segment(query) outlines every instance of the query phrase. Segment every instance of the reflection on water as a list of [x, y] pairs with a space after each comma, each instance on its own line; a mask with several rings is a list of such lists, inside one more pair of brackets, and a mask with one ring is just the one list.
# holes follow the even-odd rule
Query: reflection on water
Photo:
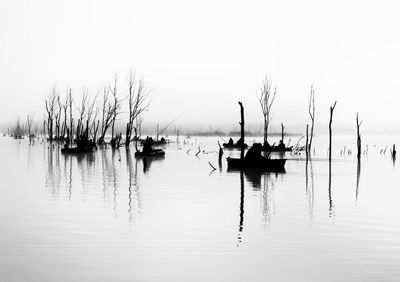
[[[92, 194], [91, 189], [98, 188], [97, 184], [101, 184], [101, 191], [103, 200], [107, 202], [111, 202], [115, 213], [118, 208], [118, 196], [125, 193], [119, 191], [120, 185], [124, 180], [125, 175], [121, 174], [122, 165], [121, 164], [121, 150], [99, 150], [93, 153], [72, 155], [60, 153], [60, 147], [55, 143], [54, 148], [51, 146], [47, 147], [44, 155], [46, 159], [46, 176], [44, 182], [46, 190], [56, 199], [61, 198], [59, 197], [65, 187], [66, 195], [69, 201], [73, 200], [73, 194], [76, 193], [83, 195]], [[138, 160], [132, 161], [131, 150], [125, 150], [125, 156], [126, 172], [128, 181], [127, 188], [129, 221], [133, 220], [136, 214], [140, 213], [141, 208], [140, 191], [138, 183]], [[74, 192], [73, 186], [76, 184], [77, 188]], [[31, 158], [30, 149], [28, 158]], [[151, 167], [148, 165], [147, 170]]]
[[[218, 151], [216, 139], [205, 139], [186, 143], [178, 147], [169, 145], [164, 159], [135, 159], [133, 149], [100, 149], [92, 154], [80, 155], [65, 155], [60, 153], [60, 146], [36, 143], [32, 146], [6, 139], [0, 140], [0, 169], [3, 173], [0, 188], [0, 277], [7, 277], [9, 281], [258, 281], [266, 277], [275, 281], [395, 281], [400, 274], [398, 267], [400, 260], [400, 208], [398, 204], [400, 175], [393, 167], [393, 161], [372, 151], [359, 162], [352, 156], [341, 157], [338, 152], [331, 164], [326, 161], [326, 151], [308, 160], [299, 158], [288, 161], [284, 173], [257, 171], [226, 171], [226, 156], [237, 156], [235, 151], [226, 152], [220, 163], [217, 154], [196, 153], [201, 142], [204, 152]], [[211, 175], [209, 163], [219, 165]]]
[[137, 176], [137, 160], [135, 160], [135, 167], [133, 167], [132, 160], [131, 152], [129, 148], [125, 150], [126, 154], [126, 160], [129, 178], [128, 183], [128, 191], [129, 191], [128, 195], [129, 199], [128, 204], [129, 221], [131, 222], [134, 220], [136, 213], [140, 215], [141, 207], [141, 201], [140, 190], [138, 185]]
[[240, 213], [239, 226], [238, 243], [241, 243], [242, 241], [242, 235], [244, 220], [244, 180], [244, 172], [242, 171], [240, 171], [240, 210], [239, 215]]
[[275, 187], [275, 182], [286, 173], [286, 171], [276, 172], [271, 172], [263, 170], [228, 170], [228, 173], [236, 174], [240, 174], [240, 215], [239, 230], [239, 234], [238, 238], [240, 243], [242, 238], [241, 234], [243, 230], [244, 214], [244, 202], [245, 180], [249, 185], [252, 189], [252, 191], [256, 192], [260, 195], [261, 205], [260, 203], [262, 219], [267, 230], [270, 227], [271, 217], [273, 213], [273, 194]]
[[328, 186], [329, 204], [329, 216], [332, 217], [335, 215], [334, 211], [334, 207], [332, 197], [332, 163], [333, 162], [329, 161], [329, 171], [328, 182]]
[[356, 182], [356, 203], [358, 202], [359, 188], [360, 179], [361, 169], [361, 160], [359, 159], [357, 159], [357, 165]]
[[165, 159], [165, 156], [159, 156], [155, 157], [141, 158], [141, 159], [143, 163], [143, 173], [147, 173], [150, 168], [152, 163], [161, 161]]
[[[263, 220], [265, 224], [265, 227], [269, 229], [273, 212], [273, 194], [275, 187], [275, 182], [270, 173], [264, 173], [263, 176], [263, 183], [261, 189], [262, 194], [261, 195], [261, 204], [262, 214]], [[275, 174], [276, 178], [279, 175]]]
[[121, 161], [120, 150], [114, 149], [111, 150], [112, 154], [112, 167], [111, 165], [112, 171], [112, 175], [113, 193], [113, 209], [115, 213], [117, 206], [117, 186], [118, 188], [117, 181], [116, 159], [116, 153], [118, 153], [118, 159], [119, 163]]
[[314, 205], [314, 177], [312, 159], [310, 158], [306, 158], [305, 167], [305, 176], [306, 190], [306, 194], [308, 201], [308, 209], [309, 219], [311, 220], [313, 219]]

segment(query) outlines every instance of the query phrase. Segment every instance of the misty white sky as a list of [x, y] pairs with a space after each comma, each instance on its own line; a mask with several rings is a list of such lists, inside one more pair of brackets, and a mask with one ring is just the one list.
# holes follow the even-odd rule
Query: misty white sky
[[307, 108], [310, 83], [314, 83], [316, 91], [317, 122], [326, 123], [329, 117], [329, 105], [338, 100], [334, 121], [354, 125], [356, 112], [359, 111], [365, 127], [376, 128], [387, 122], [392, 127], [400, 124], [398, 112], [400, 87], [400, 29], [399, 4], [395, 1], [219, 1], [212, 0], [191, 1], [112, 1], [2, 0], [0, 4], [0, 122], [7, 122], [34, 111], [37, 120], [43, 118], [43, 102], [54, 83], [63, 91], [68, 86], [72, 87], [77, 99], [85, 85], [93, 96], [117, 71], [120, 79], [120, 97], [127, 95], [126, 77], [131, 67], [145, 78], [148, 86], [153, 89], [151, 107], [144, 117], [146, 122], [165, 122], [183, 113], [180, 122], [195, 122], [199, 124], [237, 124], [239, 117], [238, 99], [244, 102], [248, 122], [262, 122], [256, 94], [265, 75], [269, 74], [278, 89], [273, 121], [277, 126], [282, 121], [289, 126], [308, 123]]

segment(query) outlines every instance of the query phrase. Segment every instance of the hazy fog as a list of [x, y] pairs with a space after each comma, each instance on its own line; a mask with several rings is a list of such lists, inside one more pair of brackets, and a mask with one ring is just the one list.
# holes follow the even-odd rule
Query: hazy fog
[[6, 1], [0, 3], [0, 75], [2, 79], [0, 86], [0, 123], [6, 123], [33, 111], [37, 120], [43, 119], [43, 101], [55, 83], [63, 94], [67, 86], [72, 87], [76, 98], [80, 96], [82, 87], [87, 86], [93, 96], [117, 71], [120, 81], [120, 97], [127, 95], [126, 75], [131, 67], [145, 78], [149, 88], [153, 88], [151, 108], [144, 116], [145, 123], [166, 122], [183, 113], [179, 122], [218, 126], [232, 123], [236, 125], [238, 120], [238, 100], [244, 101], [248, 123], [261, 123], [261, 116], [256, 94], [265, 75], [269, 74], [278, 89], [272, 125], [278, 127], [281, 121], [298, 131], [307, 121], [307, 100], [311, 83], [315, 84], [317, 109], [316, 121], [324, 125], [329, 117], [329, 105], [338, 100], [334, 119], [339, 127], [353, 126], [357, 110], [366, 127], [373, 130], [393, 130], [400, 122], [397, 112], [400, 83], [398, 79], [400, 40], [397, 34], [400, 27], [400, 20], [397, 14], [399, 6], [396, 1], [255, 1], [60, 1], [47, 0], [35, 1]]

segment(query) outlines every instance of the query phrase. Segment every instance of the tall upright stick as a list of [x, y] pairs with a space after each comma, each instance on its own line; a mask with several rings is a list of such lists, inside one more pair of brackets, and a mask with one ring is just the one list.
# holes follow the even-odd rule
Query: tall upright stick
[[335, 108], [337, 102], [335, 101], [333, 106], [330, 107], [330, 113], [329, 130], [329, 162], [331, 162], [331, 158], [332, 144], [332, 122], [333, 112]]
[[312, 84], [311, 87], [311, 88], [309, 100], [309, 115], [311, 119], [311, 126], [310, 137], [308, 145], [307, 144], [309, 153], [311, 153], [313, 137], [314, 135], [314, 129], [315, 111], [315, 102], [314, 89]]
[[359, 160], [361, 157], [361, 141], [360, 130], [359, 130], [362, 123], [362, 120], [360, 123], [358, 117], [358, 112], [356, 116], [357, 133], [357, 159]]
[[241, 112], [241, 120], [240, 124], [241, 128], [241, 141], [242, 139], [241, 146], [241, 153], [240, 157], [242, 161], [244, 158], [244, 150], [245, 144], [244, 127], [244, 109], [242, 103], [243, 102], [238, 102], [240, 106]]
[[306, 144], [305, 148], [306, 152], [306, 158], [308, 161], [309, 151], [309, 126], [307, 123], [306, 130]]

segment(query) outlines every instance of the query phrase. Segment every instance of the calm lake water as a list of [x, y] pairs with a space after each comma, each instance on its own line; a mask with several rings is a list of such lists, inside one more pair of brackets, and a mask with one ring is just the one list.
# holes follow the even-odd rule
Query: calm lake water
[[[339, 153], [345, 145], [354, 151], [355, 137], [334, 137], [335, 146], [330, 185], [327, 157], [327, 137], [320, 137], [315, 140], [316, 152], [312, 162], [306, 163], [302, 157], [287, 155], [286, 173], [253, 173], [227, 172], [225, 157], [239, 153], [226, 150], [221, 168], [217, 165], [217, 138], [193, 138], [166, 146], [166, 158], [147, 162], [146, 166], [134, 157], [134, 149], [102, 150], [81, 157], [61, 155], [57, 145], [53, 148], [46, 143], [30, 146], [27, 140], [19, 141], [0, 136], [0, 281], [286, 281], [398, 281], [400, 276], [400, 175], [398, 164], [391, 161], [389, 147], [385, 156], [380, 153], [385, 146], [399, 141], [398, 136], [364, 137], [369, 146], [368, 156], [363, 156], [359, 168], [354, 154], [344, 156]], [[213, 173], [208, 161], [217, 168]], [[202, 152], [195, 156], [199, 146]]]

